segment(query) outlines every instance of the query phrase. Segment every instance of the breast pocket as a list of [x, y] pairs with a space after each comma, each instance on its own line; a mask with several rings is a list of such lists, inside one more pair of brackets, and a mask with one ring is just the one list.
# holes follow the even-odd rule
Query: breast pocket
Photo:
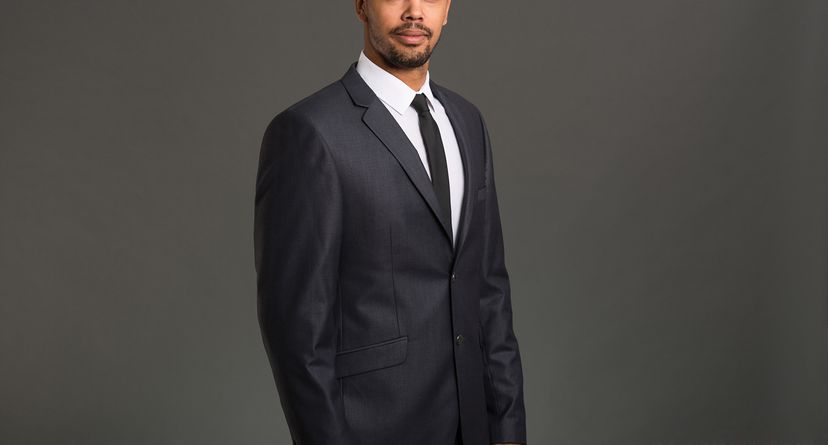
[[335, 360], [335, 374], [337, 378], [348, 376], [402, 364], [407, 358], [408, 335], [392, 339], [355, 348], [337, 352]]

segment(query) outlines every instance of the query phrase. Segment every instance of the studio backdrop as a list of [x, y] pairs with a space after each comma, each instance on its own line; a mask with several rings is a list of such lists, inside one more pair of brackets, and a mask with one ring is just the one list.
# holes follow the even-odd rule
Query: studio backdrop
[[[430, 67], [431, 78], [474, 102], [486, 118], [491, 135], [517, 336], [524, 365], [529, 444], [826, 444], [828, 436], [828, 2], [767, 0], [563, 0], [512, 2], [455, 0]], [[0, 444], [111, 445], [166, 444], [289, 444], [289, 436], [257, 324], [253, 239], [254, 182], [262, 133], [276, 113], [341, 76], [358, 57], [364, 38], [352, 2], [248, 1], [7, 1], [0, 19]]]

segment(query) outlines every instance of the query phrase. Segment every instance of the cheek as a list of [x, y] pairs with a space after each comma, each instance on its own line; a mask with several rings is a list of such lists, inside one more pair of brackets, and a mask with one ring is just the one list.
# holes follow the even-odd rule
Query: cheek
[[446, 21], [448, 13], [447, 5], [440, 2], [436, 2], [440, 4], [433, 4], [429, 6], [427, 1], [424, 6], [428, 9], [428, 13], [430, 17], [434, 18], [433, 21], [435, 26], [439, 25], [440, 27]]
[[395, 23], [395, 18], [399, 17], [385, 10], [378, 11], [366, 8], [366, 18], [371, 28], [376, 31], [385, 33], [389, 33], [393, 26], [385, 25]]
[[390, 31], [382, 26], [382, 24], [376, 21], [374, 21], [369, 24], [370, 33], [376, 38], [379, 39], [383, 39], [390, 36]]
[[[432, 32], [434, 38], [440, 34], [445, 20], [441, 18], [438, 18], [426, 23], [426, 25], [430, 28]], [[438, 15], [434, 17], [443, 17], [442, 15]]]
[[431, 37], [431, 42], [434, 43], [438, 42], [440, 38], [441, 34], [440, 30], [437, 28], [432, 28], [433, 33]]

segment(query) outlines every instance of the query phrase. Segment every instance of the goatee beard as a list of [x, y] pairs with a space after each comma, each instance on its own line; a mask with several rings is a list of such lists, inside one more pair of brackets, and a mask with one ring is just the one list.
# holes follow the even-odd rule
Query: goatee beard
[[426, 45], [425, 49], [420, 52], [415, 53], [412, 57], [401, 52], [394, 46], [383, 41], [379, 41], [371, 34], [371, 38], [378, 53], [388, 65], [398, 68], [416, 68], [422, 66], [429, 60], [434, 48], [430, 44]]
[[418, 53], [411, 57], [407, 57], [403, 53], [398, 52], [396, 48], [392, 47], [388, 48], [388, 54], [382, 54], [382, 56], [386, 58], [386, 62], [393, 66], [400, 68], [414, 68], [422, 66], [429, 60], [432, 50], [431, 46], [427, 46], [424, 51]]

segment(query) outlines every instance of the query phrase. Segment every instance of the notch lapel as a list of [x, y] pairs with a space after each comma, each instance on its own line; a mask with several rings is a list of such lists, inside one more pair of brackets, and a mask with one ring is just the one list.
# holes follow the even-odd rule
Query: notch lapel
[[[362, 117], [363, 121], [398, 161], [409, 178], [429, 207], [437, 220], [450, 246], [452, 245], [451, 228], [451, 221], [443, 216], [430, 179], [415, 148], [397, 122], [370, 88], [364, 81], [356, 70], [356, 62], [353, 62], [340, 80], [355, 104], [367, 108]], [[464, 194], [456, 245], [453, 249], [455, 258], [465, 238], [470, 212], [468, 208], [473, 201], [469, 190], [471, 182], [469, 175], [465, 124], [455, 106], [445, 96], [437, 85], [431, 80], [430, 85], [435, 96], [443, 104], [456, 135], [464, 169]]]
[[364, 114], [362, 120], [383, 143], [397, 159], [421, 195], [425, 200], [438, 220], [446, 236], [450, 236], [451, 226], [442, 213], [431, 181], [414, 146], [382, 103], [377, 99], [369, 107]]

